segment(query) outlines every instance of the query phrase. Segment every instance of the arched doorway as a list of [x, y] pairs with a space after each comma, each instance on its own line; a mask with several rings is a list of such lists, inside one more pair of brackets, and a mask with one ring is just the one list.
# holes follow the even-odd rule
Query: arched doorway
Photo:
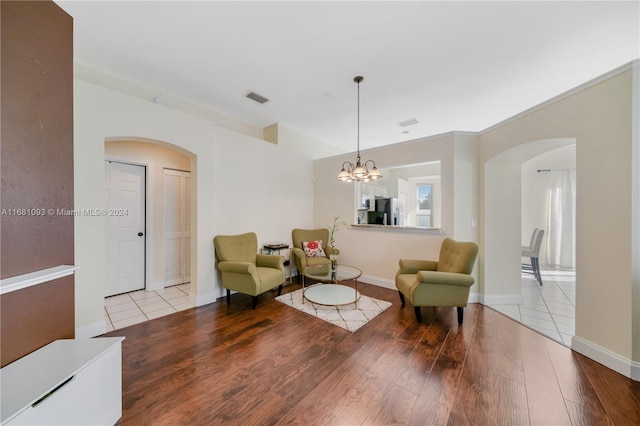
[[[528, 233], [530, 238], [531, 229], [523, 229], [523, 192], [522, 182], [523, 165], [534, 158], [564, 147], [575, 145], [575, 139], [570, 138], [538, 140], [523, 144], [500, 153], [485, 163], [484, 168], [485, 213], [484, 218], [484, 263], [483, 267], [484, 301], [487, 306], [503, 306], [507, 314], [511, 313], [508, 308], [521, 305], [526, 302], [523, 297], [520, 249], [526, 239], [522, 235]], [[551, 337], [569, 346], [570, 336], [565, 343], [560, 333], [554, 333]], [[527, 228], [531, 227], [532, 220], [528, 218], [524, 220]], [[533, 326], [537, 321], [532, 321], [532, 327], [541, 331], [542, 327]], [[545, 325], [541, 321], [537, 325]], [[520, 320], [514, 315], [509, 315]], [[530, 314], [535, 317], [536, 313]]]
[[[196, 193], [190, 189], [195, 185], [195, 175], [191, 177], [192, 163], [196, 161], [196, 156], [183, 148], [164, 142], [150, 139], [121, 137], [105, 139], [105, 180], [109, 186], [115, 186], [109, 180], [111, 168], [141, 169], [144, 176], [145, 207], [144, 212], [145, 229], [132, 238], [145, 239], [143, 262], [144, 272], [144, 282], [134, 287], [117, 287], [105, 301], [105, 320], [108, 329], [116, 329], [195, 306], [190, 299], [192, 270], [197, 253], [192, 250], [191, 223], [196, 223], [196, 210], [190, 206], [197, 201], [189, 195]], [[107, 232], [107, 290], [109, 290], [111, 280], [116, 281], [114, 271], [120, 270], [118, 263], [122, 257], [113, 241], [115, 232]], [[126, 259], [125, 268], [134, 263], [131, 259]], [[108, 218], [109, 224], [119, 218]]]

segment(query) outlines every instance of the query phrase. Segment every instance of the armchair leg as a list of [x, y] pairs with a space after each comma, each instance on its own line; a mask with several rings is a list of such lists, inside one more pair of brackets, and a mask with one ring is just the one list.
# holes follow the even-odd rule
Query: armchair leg
[[457, 307], [458, 324], [461, 325], [463, 324], [463, 307]]
[[257, 306], [257, 304], [258, 296], [254, 296], [252, 297], [253, 301], [253, 309], [255, 310]]
[[277, 296], [280, 296], [282, 291], [283, 285], [282, 283], [280, 286], [279, 284]]
[[401, 301], [401, 306], [404, 307], [405, 305], [405, 298], [403, 294], [399, 291], [398, 293]]
[[415, 315], [418, 323], [420, 323], [422, 322], [421, 313], [420, 307], [414, 307]]
[[227, 306], [230, 306], [231, 299], [229, 298], [231, 298], [231, 294], [230, 289], [227, 289], [226, 292], [226, 296]]

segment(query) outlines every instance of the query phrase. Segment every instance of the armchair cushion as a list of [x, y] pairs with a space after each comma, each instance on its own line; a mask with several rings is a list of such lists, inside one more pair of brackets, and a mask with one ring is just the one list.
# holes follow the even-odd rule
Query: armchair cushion
[[306, 257], [328, 257], [322, 247], [322, 240], [314, 240], [312, 241], [303, 241], [302, 244]]

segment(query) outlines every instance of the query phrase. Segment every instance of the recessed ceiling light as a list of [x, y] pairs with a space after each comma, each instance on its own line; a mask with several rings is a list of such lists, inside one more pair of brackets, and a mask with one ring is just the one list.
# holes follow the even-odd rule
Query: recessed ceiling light
[[398, 123], [401, 127], [405, 127], [417, 124], [418, 122], [416, 118], [412, 118], [400, 122]]

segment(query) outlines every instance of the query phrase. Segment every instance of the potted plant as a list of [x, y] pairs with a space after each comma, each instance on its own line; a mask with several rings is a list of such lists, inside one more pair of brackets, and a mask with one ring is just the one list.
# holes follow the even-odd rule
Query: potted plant
[[336, 269], [338, 253], [333, 253], [335, 248], [335, 240], [334, 236], [342, 227], [349, 228], [349, 226], [344, 220], [340, 220], [339, 216], [333, 218], [333, 226], [327, 226], [330, 232], [329, 241], [330, 247], [331, 245], [332, 252], [329, 256], [331, 261], [331, 265], [332, 269]]

